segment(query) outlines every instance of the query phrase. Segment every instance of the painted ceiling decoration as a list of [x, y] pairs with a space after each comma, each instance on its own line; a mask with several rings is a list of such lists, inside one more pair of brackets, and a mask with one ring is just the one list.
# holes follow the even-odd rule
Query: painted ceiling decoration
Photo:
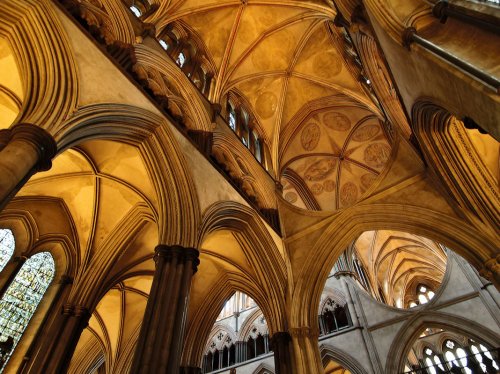
[[236, 92], [255, 115], [256, 125], [270, 150], [274, 169], [280, 172], [276, 178], [283, 186], [283, 198], [297, 207], [314, 210], [334, 210], [349, 207], [359, 200], [383, 171], [390, 157], [392, 146], [386, 134], [384, 118], [369, 84], [363, 77], [362, 67], [350, 40], [343, 29], [334, 27], [332, 23], [337, 11], [327, 1], [265, 1], [207, 1], [179, 0], [160, 3], [157, 10], [142, 19], [155, 25], [159, 39], [170, 29], [180, 23], [196, 37], [198, 48], [205, 49], [203, 54], [211, 63], [214, 73], [209, 100], [226, 108], [226, 101]]

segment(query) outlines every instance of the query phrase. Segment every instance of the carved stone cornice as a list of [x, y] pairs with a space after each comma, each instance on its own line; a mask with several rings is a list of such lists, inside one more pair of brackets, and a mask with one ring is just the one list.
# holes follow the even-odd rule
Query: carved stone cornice
[[57, 145], [53, 137], [46, 131], [40, 127], [29, 123], [21, 123], [12, 127], [10, 141], [21, 141], [29, 143], [38, 151], [39, 161], [35, 167], [37, 171], [45, 171], [50, 169], [52, 165], [51, 161], [57, 152]]

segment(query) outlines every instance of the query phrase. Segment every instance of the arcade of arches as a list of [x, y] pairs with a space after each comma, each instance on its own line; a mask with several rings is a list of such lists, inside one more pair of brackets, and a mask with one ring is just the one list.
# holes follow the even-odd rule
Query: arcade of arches
[[500, 363], [500, 190], [500, 3], [496, 0], [141, 0], [1, 0], [0, 5], [0, 373], [170, 373], [392, 374], [498, 373]]

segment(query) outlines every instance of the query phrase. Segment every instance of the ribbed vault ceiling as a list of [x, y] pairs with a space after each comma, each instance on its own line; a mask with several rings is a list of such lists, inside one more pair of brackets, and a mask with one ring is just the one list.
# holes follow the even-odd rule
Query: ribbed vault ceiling
[[355, 243], [357, 253], [366, 267], [373, 286], [378, 287], [384, 292], [384, 297], [390, 305], [400, 300], [402, 306], [406, 294], [411, 292], [419, 283], [439, 286], [442, 281], [446, 267], [447, 257], [441, 246], [437, 243], [426, 238], [402, 232], [387, 230], [369, 231], [362, 234]]
[[360, 81], [360, 70], [349, 55], [349, 47], [338, 29], [331, 23], [337, 12], [327, 1], [223, 1], [179, 0], [159, 2], [160, 7], [145, 21], [155, 24], [158, 35], [172, 22], [181, 23], [199, 37], [216, 74], [211, 100], [223, 104], [226, 94], [231, 91], [239, 93], [250, 106], [258, 121], [258, 126], [271, 150], [274, 166], [284, 187], [283, 195], [287, 201], [303, 208], [332, 210], [349, 206], [358, 200], [380, 173], [388, 160], [391, 148], [381, 125], [381, 115], [370, 94]]

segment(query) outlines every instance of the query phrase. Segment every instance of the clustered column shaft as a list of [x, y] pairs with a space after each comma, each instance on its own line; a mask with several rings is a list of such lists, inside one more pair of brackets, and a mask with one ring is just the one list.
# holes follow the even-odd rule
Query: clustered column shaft
[[152, 286], [148, 301], [134, 358], [131, 373], [177, 373], [179, 369], [180, 356], [182, 351], [191, 279], [197, 269], [199, 252], [195, 249], [176, 246], [158, 245], [155, 250], [155, 256], [156, 268]]
[[276, 374], [289, 374], [293, 373], [292, 367], [293, 363], [292, 356], [292, 340], [291, 335], [287, 332], [277, 332], [272, 335], [271, 340], [271, 347], [274, 353], [275, 370]]

